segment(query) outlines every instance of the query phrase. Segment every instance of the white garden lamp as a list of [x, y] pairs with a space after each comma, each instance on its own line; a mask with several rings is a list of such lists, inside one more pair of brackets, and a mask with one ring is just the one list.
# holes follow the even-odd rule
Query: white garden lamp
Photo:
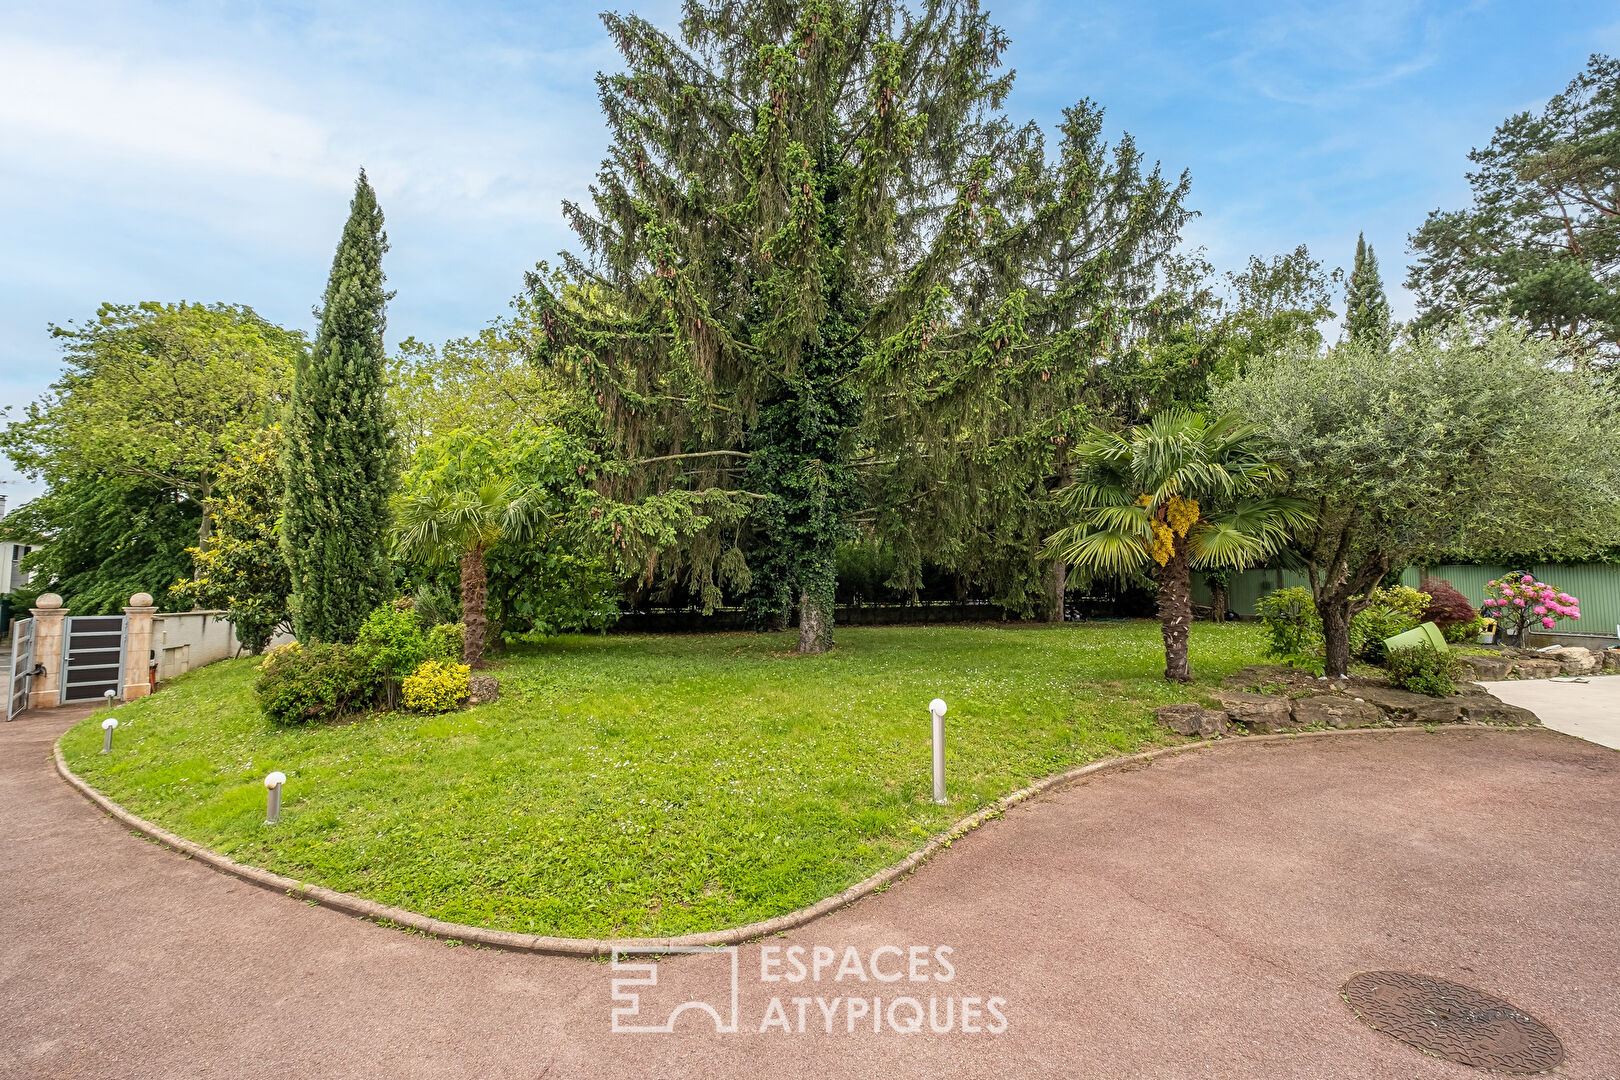
[[943, 699], [937, 698], [930, 702], [929, 708], [932, 720], [933, 801], [937, 804], [943, 804], [947, 801], [945, 779], [944, 719], [947, 709], [946, 703]]
[[264, 784], [267, 790], [267, 818], [265, 824], [276, 824], [279, 820], [282, 787], [286, 780], [285, 774], [279, 771], [273, 771], [264, 778]]
[[111, 754], [114, 729], [118, 726], [119, 722], [116, 717], [110, 716], [103, 720], [101, 724], [104, 734], [104, 744], [101, 754]]

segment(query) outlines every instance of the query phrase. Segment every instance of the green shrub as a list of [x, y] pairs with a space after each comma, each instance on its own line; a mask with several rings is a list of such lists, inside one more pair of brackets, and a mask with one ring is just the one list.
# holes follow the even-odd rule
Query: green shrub
[[410, 674], [430, 655], [427, 638], [423, 632], [420, 620], [412, 610], [391, 603], [382, 605], [370, 613], [361, 627], [355, 645], [355, 650], [379, 677], [397, 681]]
[[1476, 614], [1471, 619], [1465, 622], [1453, 623], [1443, 628], [1442, 632], [1447, 642], [1454, 644], [1477, 641], [1478, 636], [1484, 629], [1484, 618]]
[[1301, 586], [1276, 591], [1256, 601], [1256, 612], [1268, 636], [1266, 655], [1293, 665], [1319, 672], [1323, 665], [1323, 641], [1321, 625], [1311, 593]]
[[456, 708], [469, 695], [470, 667], [462, 664], [430, 659], [421, 663], [414, 672], [404, 679], [402, 688], [404, 706], [414, 711], [428, 713], [442, 713]]
[[1355, 657], [1372, 662], [1380, 662], [1384, 656], [1383, 640], [1419, 625], [1430, 599], [1428, 595], [1410, 587], [1397, 585], [1391, 587], [1374, 589], [1368, 596], [1369, 605], [1352, 618], [1349, 631], [1351, 653]]
[[1464, 663], [1452, 651], [1439, 652], [1432, 645], [1426, 644], [1390, 651], [1385, 660], [1385, 666], [1396, 685], [1413, 692], [1439, 697], [1448, 696], [1456, 692], [1457, 682], [1463, 675]]
[[462, 656], [465, 632], [464, 624], [457, 622], [433, 625], [426, 635], [427, 657], [455, 662], [459, 662]]
[[370, 706], [377, 696], [378, 677], [370, 665], [354, 648], [345, 645], [313, 644], [306, 646], [294, 643], [271, 651], [260, 665], [254, 683], [254, 692], [264, 714], [275, 722], [286, 724], [309, 723], [332, 719]]

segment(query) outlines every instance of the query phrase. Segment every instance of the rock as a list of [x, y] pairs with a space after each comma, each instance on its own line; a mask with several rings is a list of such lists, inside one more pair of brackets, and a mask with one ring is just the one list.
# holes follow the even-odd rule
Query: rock
[[1338, 695], [1322, 695], [1295, 700], [1292, 704], [1293, 719], [1300, 725], [1321, 725], [1334, 728], [1359, 728], [1378, 723], [1383, 719], [1378, 707], [1363, 699]]
[[1426, 704], [1417, 708], [1413, 717], [1414, 722], [1429, 724], [1445, 724], [1461, 722], [1464, 718], [1464, 700], [1458, 697], [1435, 698], [1424, 697]]
[[1620, 649], [1607, 649], [1602, 655], [1602, 660], [1603, 670], [1607, 672], [1620, 672]]
[[469, 703], [474, 705], [492, 702], [499, 698], [499, 681], [497, 677], [488, 675], [474, 674], [469, 677]]
[[1245, 724], [1251, 732], [1260, 733], [1295, 730], [1288, 698], [1239, 691], [1221, 690], [1213, 695], [1225, 710], [1230, 720]]
[[1550, 654], [1550, 658], [1557, 662], [1565, 674], [1585, 674], [1596, 670], [1602, 661], [1589, 650], [1582, 647], [1564, 647]]
[[1161, 707], [1155, 710], [1155, 714], [1160, 721], [1179, 734], [1186, 736], [1210, 736], [1224, 734], [1228, 729], [1228, 717], [1225, 712], [1208, 709], [1196, 703], [1187, 703]]
[[1463, 711], [1470, 721], [1517, 725], [1540, 726], [1540, 719], [1530, 710], [1503, 702], [1490, 694], [1468, 697], [1463, 703]]
[[1392, 687], [1368, 686], [1356, 689], [1355, 695], [1370, 703], [1392, 719], [1401, 720], [1413, 720], [1418, 712], [1437, 699]]
[[1464, 655], [1460, 659], [1472, 669], [1472, 678], [1481, 681], [1489, 681], [1504, 680], [1508, 678], [1513, 668], [1513, 660], [1502, 656]]
[[1550, 659], [1519, 659], [1514, 666], [1514, 671], [1517, 676], [1522, 679], [1550, 678], [1564, 673], [1562, 666], [1558, 661]]

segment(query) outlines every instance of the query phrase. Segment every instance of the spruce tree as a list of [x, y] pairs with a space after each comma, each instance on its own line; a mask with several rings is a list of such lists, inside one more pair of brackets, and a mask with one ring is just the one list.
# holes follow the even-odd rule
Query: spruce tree
[[1393, 343], [1394, 333], [1389, 307], [1374, 252], [1359, 233], [1354, 266], [1347, 285], [1347, 303], [1346, 326], [1348, 340], [1379, 352], [1387, 352]]
[[388, 559], [388, 502], [395, 477], [395, 459], [385, 400], [385, 294], [381, 259], [387, 247], [381, 211], [363, 170], [358, 178], [349, 216], [332, 265], [314, 346], [296, 369], [286, 428], [285, 470], [286, 483], [281, 540], [292, 578], [294, 624], [297, 637], [304, 641], [346, 642], [353, 640], [364, 617], [385, 597], [391, 575]]
[[[1185, 185], [1167, 184], [1123, 142], [1110, 161], [1098, 136], [1101, 111], [1086, 102], [1069, 111], [1052, 155], [1035, 125], [1013, 123], [1001, 109], [1012, 80], [1000, 63], [1008, 39], [971, 0], [692, 1], [676, 38], [635, 16], [604, 15], [627, 70], [598, 80], [612, 141], [589, 207], [564, 206], [587, 253], [529, 278], [543, 333], [536, 359], [574, 377], [610, 442], [602, 489], [615, 545], [645, 544], [645, 569], [712, 605], [724, 586], [749, 592], [760, 623], [780, 626], [798, 605], [801, 652], [820, 652], [831, 644], [836, 545], [857, 530], [898, 535], [898, 552], [914, 572], [925, 538], [911, 530], [923, 516], [972, 511], [1019, 522], [991, 546], [1011, 552], [1039, 583], [1047, 481], [1087, 385], [1082, 373], [1129, 334], [1130, 310], [1145, 303], [1153, 275], [1141, 256], [1179, 229]], [[928, 552], [937, 561], [981, 557], [954, 536]], [[1017, 512], [1001, 516], [986, 492], [1004, 496]]]

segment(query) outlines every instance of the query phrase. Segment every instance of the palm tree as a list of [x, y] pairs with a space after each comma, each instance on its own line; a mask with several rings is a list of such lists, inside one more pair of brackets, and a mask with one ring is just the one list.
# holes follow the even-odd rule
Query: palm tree
[[458, 560], [464, 625], [463, 663], [476, 666], [482, 659], [487, 631], [485, 556], [490, 547], [503, 540], [525, 541], [547, 516], [537, 495], [505, 479], [489, 479], [475, 484], [442, 483], [397, 496], [394, 511], [397, 553], [402, 559], [439, 567]]
[[1158, 605], [1166, 654], [1166, 679], [1184, 682], [1192, 680], [1187, 647], [1191, 611], [1190, 568], [1240, 570], [1278, 551], [1293, 531], [1310, 520], [1302, 502], [1265, 493], [1280, 477], [1280, 468], [1267, 457], [1257, 431], [1231, 416], [1209, 419], [1198, 413], [1171, 408], [1123, 434], [1093, 427], [1074, 449], [1075, 482], [1055, 494], [1072, 523], [1048, 538], [1048, 554], [1094, 572], [1121, 576], [1147, 569], [1158, 585]]

